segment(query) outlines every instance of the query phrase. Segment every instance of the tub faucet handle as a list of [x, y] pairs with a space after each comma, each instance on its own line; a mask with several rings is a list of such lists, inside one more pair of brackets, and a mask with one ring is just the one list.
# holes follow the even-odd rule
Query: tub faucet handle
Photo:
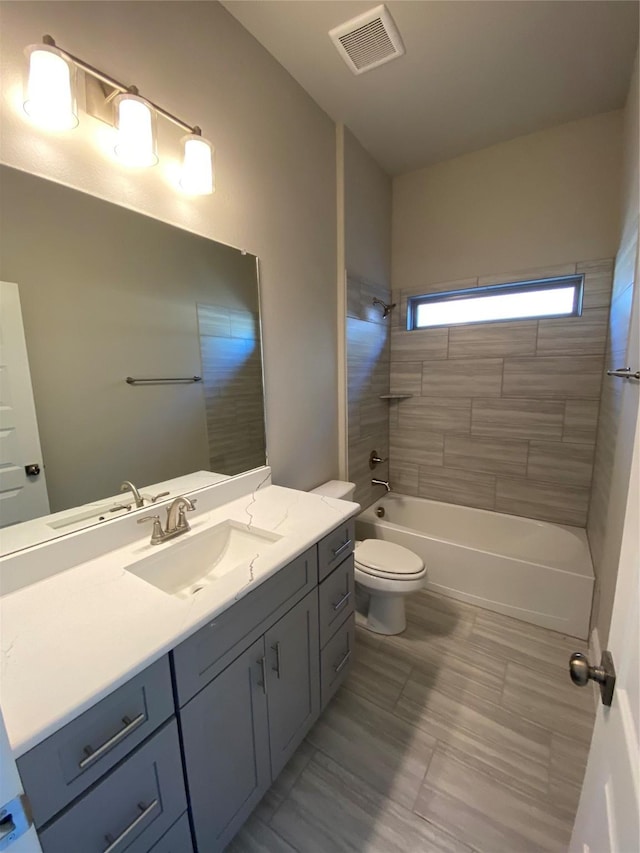
[[371, 470], [374, 470], [377, 465], [382, 464], [388, 462], [388, 458], [381, 458], [377, 453], [377, 451], [373, 450], [370, 455], [369, 460], [369, 466]]

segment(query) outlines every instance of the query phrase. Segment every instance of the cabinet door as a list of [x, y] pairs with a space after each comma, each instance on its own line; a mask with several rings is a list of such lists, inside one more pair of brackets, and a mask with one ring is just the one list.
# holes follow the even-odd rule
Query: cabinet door
[[265, 677], [264, 644], [262, 637], [235, 660], [206, 687], [181, 709], [180, 718], [188, 785], [197, 848], [204, 853], [213, 853], [223, 849], [249, 815], [271, 783]]
[[275, 779], [304, 737], [319, 714], [319, 651], [317, 590], [313, 590], [265, 634], [266, 658], [269, 663], [267, 672], [269, 723], [272, 774]]

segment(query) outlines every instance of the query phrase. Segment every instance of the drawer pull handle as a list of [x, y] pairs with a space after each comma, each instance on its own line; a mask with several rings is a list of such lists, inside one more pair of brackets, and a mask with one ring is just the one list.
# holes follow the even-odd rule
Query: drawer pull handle
[[333, 610], [338, 611], [349, 599], [351, 595], [351, 591], [347, 591], [338, 602], [333, 605]]
[[261, 667], [262, 681], [257, 683], [262, 688], [266, 697], [267, 693], [267, 684], [266, 673], [265, 658], [263, 655], [258, 661]]
[[336, 558], [352, 545], [352, 539], [347, 539], [341, 546], [336, 549], [332, 549], [333, 559]]
[[102, 853], [113, 853], [116, 849], [127, 837], [158, 805], [158, 799], [154, 799], [146, 808], [142, 803], [137, 803], [140, 810], [140, 814], [114, 839], [109, 835], [105, 835], [105, 839], [109, 845]]
[[137, 727], [146, 720], [146, 714], [142, 712], [132, 720], [125, 716], [121, 719], [125, 726], [95, 750], [90, 746], [85, 746], [84, 750], [86, 757], [79, 762], [79, 768], [83, 770], [99, 758], [125, 738]]
[[338, 665], [333, 668], [336, 674], [340, 673], [342, 669], [346, 666], [351, 656], [351, 650], [348, 650]]
[[274, 652], [275, 650], [276, 657], [276, 661], [275, 666], [271, 668], [276, 674], [276, 675], [279, 680], [281, 676], [280, 669], [280, 644], [281, 643], [277, 642], [271, 647]]

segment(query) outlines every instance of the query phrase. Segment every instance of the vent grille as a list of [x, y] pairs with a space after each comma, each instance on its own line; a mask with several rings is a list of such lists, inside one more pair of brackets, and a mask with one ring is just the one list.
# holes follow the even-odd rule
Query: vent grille
[[404, 54], [405, 50], [400, 35], [390, 14], [384, 5], [380, 5], [357, 17], [333, 29], [329, 33], [343, 59], [355, 74], [360, 74], [385, 63]]

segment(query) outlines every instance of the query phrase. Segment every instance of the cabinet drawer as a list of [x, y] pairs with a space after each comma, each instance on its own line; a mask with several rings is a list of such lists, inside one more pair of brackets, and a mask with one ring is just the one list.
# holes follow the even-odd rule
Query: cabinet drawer
[[320, 646], [324, 647], [340, 624], [354, 611], [354, 558], [352, 554], [342, 563], [319, 585], [319, 612]]
[[185, 812], [160, 840], [150, 849], [149, 853], [193, 853], [193, 847], [190, 827], [188, 817]]
[[351, 519], [324, 537], [318, 544], [318, 580], [321, 581], [326, 577], [348, 556], [353, 552], [355, 545], [355, 521]]
[[69, 809], [46, 827], [39, 835], [43, 853], [117, 853], [145, 853], [159, 840], [186, 809], [186, 800], [176, 721], [172, 720], [119, 766], [109, 774]]
[[98, 779], [148, 736], [174, 712], [174, 705], [168, 657], [165, 656], [18, 759], [17, 766], [26, 792], [29, 797], [36, 827], [41, 826]]
[[262, 635], [268, 628], [300, 599], [316, 586], [317, 570], [316, 548], [312, 547], [231, 607], [194, 635], [183, 642], [173, 652], [173, 658], [178, 704], [182, 707], [240, 654], [246, 648]]
[[342, 683], [350, 669], [353, 652], [355, 635], [355, 616], [351, 614], [321, 652], [321, 705], [323, 709]]

